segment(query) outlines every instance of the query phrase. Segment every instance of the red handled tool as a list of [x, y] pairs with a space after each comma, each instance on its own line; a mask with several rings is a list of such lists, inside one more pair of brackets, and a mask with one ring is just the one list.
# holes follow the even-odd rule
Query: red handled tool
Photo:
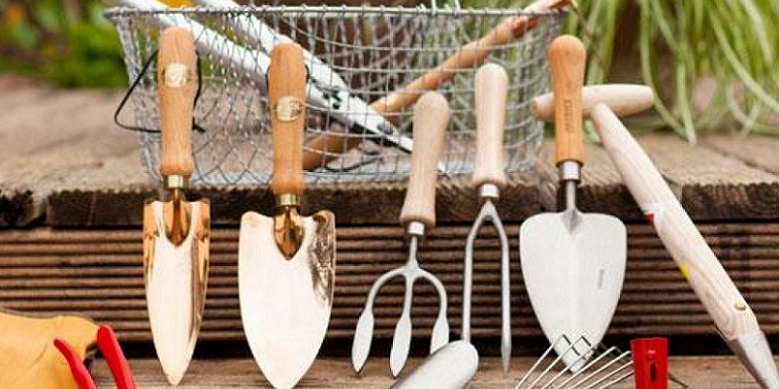
[[[98, 347], [106, 360], [114, 378], [117, 389], [136, 389], [136, 385], [128, 363], [122, 351], [115, 334], [111, 327], [106, 325], [101, 325], [98, 330], [97, 337], [97, 341]], [[81, 389], [97, 389], [97, 387], [83, 362], [81, 358], [67, 342], [58, 338], [54, 340], [54, 344], [67, 361], [75, 380]]]
[[636, 389], [667, 389], [669, 377], [668, 368], [668, 342], [666, 338], [640, 338], [631, 340], [631, 350], [633, 358], [634, 372], [634, 377]]

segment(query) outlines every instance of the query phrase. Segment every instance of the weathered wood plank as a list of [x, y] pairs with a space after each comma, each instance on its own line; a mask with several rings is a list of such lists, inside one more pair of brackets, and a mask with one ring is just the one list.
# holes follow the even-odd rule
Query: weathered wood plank
[[[692, 388], [723, 389], [755, 389], [759, 387], [735, 357], [669, 357], [669, 370], [675, 378]], [[297, 387], [302, 388], [336, 388], [385, 389], [394, 382], [388, 372], [388, 360], [384, 358], [370, 358], [362, 373], [357, 375], [352, 371], [351, 362], [345, 359], [318, 359]], [[179, 387], [183, 389], [215, 388], [271, 388], [252, 359], [194, 360]], [[515, 358], [512, 362], [510, 373], [504, 377], [499, 358], [481, 358], [479, 370], [468, 388], [474, 389], [512, 388], [535, 361], [531, 358]], [[139, 388], [146, 389], [167, 389], [169, 386], [156, 360], [138, 359], [129, 361]], [[93, 363], [92, 372], [99, 387], [110, 387], [114, 382], [106, 363], [101, 359]], [[408, 373], [422, 362], [420, 358], [410, 358], [403, 374]], [[612, 387], [616, 389], [635, 387], [631, 378]]]
[[[764, 169], [753, 167], [741, 160], [710, 149], [705, 141], [699, 146], [694, 146], [672, 134], [658, 133], [639, 136], [638, 141], [653, 160], [692, 218], [697, 221], [734, 220], [774, 220], [779, 218], [779, 175], [768, 172]], [[618, 173], [604, 150], [597, 146], [587, 144], [585, 165], [582, 170], [582, 182], [576, 202], [583, 211], [609, 213], [626, 220], [638, 220], [642, 218], [640, 211], [621, 181]], [[558, 195], [557, 172], [547, 151], [539, 160], [538, 171], [541, 178], [541, 202], [550, 210], [556, 209], [555, 200]], [[767, 138], [756, 138], [755, 143], [769, 143]], [[553, 148], [552, 141], [546, 141], [545, 149]], [[744, 154], [750, 151], [740, 151]]]
[[[82, 314], [114, 324], [123, 340], [146, 342], [150, 340], [145, 303], [141, 258], [141, 232], [136, 229], [104, 230], [64, 230], [41, 229], [0, 231], [0, 305], [7, 308], [41, 313], [66, 311]], [[628, 336], [661, 334], [717, 336], [709, 318], [650, 227], [642, 224], [629, 226], [629, 258], [624, 289], [610, 334]], [[702, 232], [755, 310], [765, 331], [772, 335], [779, 333], [779, 223], [701, 224]], [[405, 263], [407, 250], [402, 228], [398, 226], [341, 227], [337, 230], [339, 245], [335, 305], [328, 335], [329, 339], [349, 339], [371, 284], [377, 275]], [[237, 229], [217, 227], [212, 234], [212, 253], [209, 288], [201, 340], [243, 340], [238, 300], [237, 279]], [[464, 239], [471, 226], [462, 224], [438, 226], [421, 244], [419, 258], [423, 266], [441, 278], [448, 290], [450, 326], [456, 335], [460, 325]], [[474, 337], [491, 338], [500, 334], [499, 247], [493, 231], [486, 229], [476, 242], [474, 273], [473, 317]], [[518, 222], [506, 225], [510, 237], [512, 265], [512, 322], [515, 336], [532, 337], [541, 335], [526, 294], [519, 269], [517, 233]], [[403, 285], [394, 281], [384, 288], [376, 302], [376, 338], [386, 339], [392, 336], [403, 298]], [[422, 283], [415, 292], [413, 315], [416, 337], [427, 337], [438, 309], [438, 300], [431, 287]]]
[[779, 150], [779, 139], [774, 137], [769, 137], [756, 135], [744, 136], [733, 134], [714, 134], [714, 135], [703, 137], [701, 143], [712, 149], [724, 154], [741, 160], [751, 166], [762, 169], [775, 174], [779, 174], [779, 158], [776, 157]]

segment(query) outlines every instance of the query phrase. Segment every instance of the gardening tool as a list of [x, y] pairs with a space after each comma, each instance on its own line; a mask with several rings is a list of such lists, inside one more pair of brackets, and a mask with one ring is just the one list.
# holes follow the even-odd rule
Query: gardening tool
[[447, 344], [440, 348], [432, 354], [416, 369], [393, 384], [390, 389], [461, 389], [467, 386], [477, 371], [479, 357], [476, 349], [470, 342], [459, 340]]
[[[115, 382], [117, 389], [136, 389], [136, 386], [133, 375], [114, 332], [110, 326], [105, 325], [101, 325], [97, 332], [97, 345], [106, 360]], [[96, 385], [77, 351], [65, 340], [58, 338], [53, 341], [55, 346], [66, 360], [71, 371], [73, 378], [77, 383], [80, 389], [97, 389]]]
[[779, 374], [768, 344], [753, 312], [669, 187], [644, 151], [613, 112], [604, 104], [598, 104], [592, 109], [591, 118], [606, 150], [623, 178], [629, 190], [679, 267], [683, 277], [687, 280], [713, 320], [718, 331], [756, 380], [764, 388], [779, 389]]
[[[603, 103], [610, 107], [619, 117], [626, 116], [645, 111], [653, 106], [654, 93], [651, 88], [643, 85], [627, 84], [607, 84], [599, 85], [583, 86], [581, 94], [581, 106], [584, 119], [588, 119], [593, 107], [599, 103]], [[536, 119], [549, 122], [554, 120], [554, 96], [552, 92], [536, 97], [531, 102], [531, 113]]]
[[[496, 27], [482, 36], [479, 40], [468, 43], [455, 53], [446, 58], [438, 67], [430, 70], [405, 86], [370, 104], [370, 107], [390, 117], [413, 104], [426, 91], [437, 89], [454, 78], [458, 70], [477, 67], [491, 54], [492, 50], [522, 37], [528, 31], [535, 27], [538, 21], [536, 17], [531, 15], [508, 17]], [[336, 158], [341, 154], [357, 146], [363, 140], [358, 137], [344, 137], [331, 134], [323, 134], [311, 139], [306, 144], [306, 154], [304, 158], [304, 169], [312, 170]], [[538, 12], [539, 14], [562, 9], [575, 2], [571, 0], [538, 0], [524, 9], [529, 13]]]
[[483, 205], [467, 237], [465, 250], [462, 323], [462, 339], [469, 342], [471, 337], [471, 308], [474, 242], [482, 225], [489, 220], [493, 222], [501, 247], [501, 264], [502, 326], [501, 354], [504, 373], [508, 372], [511, 355], [510, 292], [509, 261], [509, 248], [508, 239], [494, 203], [499, 198], [499, 189], [507, 184], [503, 166], [503, 136], [508, 86], [508, 78], [504, 68], [495, 64], [488, 64], [481, 67], [475, 75], [475, 110], [477, 125], [477, 136], [475, 166], [471, 183], [478, 188]]
[[193, 354], [201, 323], [206, 293], [209, 253], [210, 206], [208, 199], [188, 202], [184, 192], [194, 166], [191, 148], [191, 137], [196, 77], [196, 57], [192, 35], [185, 28], [170, 28], [163, 31], [159, 44], [158, 66], [161, 130], [161, 153], [160, 172], [168, 197], [160, 201], [148, 199], [144, 206], [144, 269], [148, 310], [155, 349], [168, 381], [174, 385], [181, 381]]
[[305, 124], [306, 69], [303, 60], [303, 49], [298, 45], [293, 43], [277, 44], [271, 54], [271, 65], [269, 71], [269, 101], [274, 153], [273, 177], [270, 188], [276, 198], [277, 214], [268, 218], [255, 212], [246, 212], [241, 219], [238, 266], [241, 315], [245, 333], [256, 362], [269, 382], [276, 388], [283, 389], [291, 388], [301, 379], [315, 359], [327, 329], [333, 301], [335, 269], [335, 217], [330, 211], [320, 211], [310, 217], [302, 217], [298, 211], [304, 188], [302, 165], [303, 129]]
[[[312, 66], [311, 81], [306, 89], [308, 101], [342, 123], [352, 132], [371, 135], [370, 139], [383, 139], [407, 152], [411, 152], [414, 143], [411, 139], [398, 133], [397, 129], [380, 114], [358, 97], [351, 94], [342, 79], [330, 68], [320, 62], [321, 66]], [[272, 43], [275, 38], [284, 41], [289, 39], [279, 39], [283, 36], [272, 31], [265, 24], [245, 26], [253, 31], [268, 31], [269, 35], [257, 37], [265, 50], [250, 50], [238, 45], [226, 37], [222, 36], [182, 14], [154, 14], [154, 21], [162, 28], [177, 26], [190, 29], [193, 35], [198, 37], [196, 42], [198, 49], [216, 56], [253, 81], [262, 89], [266, 88], [266, 77], [271, 59], [265, 54], [273, 49]], [[162, 11], [169, 9], [166, 5], [156, 0], [109, 0], [114, 4], [147, 10]], [[251, 31], [239, 30], [245, 36], [252, 36]], [[309, 61], [314, 57], [309, 54]]]
[[668, 340], [665, 338], [641, 338], [631, 340], [631, 351], [633, 356], [634, 378], [636, 389], [667, 389], [669, 377], [668, 368]]
[[579, 40], [571, 36], [563, 36], [554, 40], [549, 49], [549, 54], [555, 102], [555, 126], [556, 160], [565, 196], [565, 210], [560, 213], [549, 213], [533, 216], [524, 222], [520, 231], [520, 251], [522, 270], [529, 297], [536, 315], [545, 334], [566, 365], [574, 372], [587, 360], [587, 351], [574, 347], [570, 353], [562, 354], [571, 344], [559, 340], [585, 338], [582, 344], [599, 345], [608, 327], [619, 300], [626, 264], [626, 228], [617, 218], [602, 214], [582, 213], [576, 209], [576, 191], [583, 159], [581, 92], [584, 73], [585, 49]]
[[355, 332], [352, 350], [352, 361], [354, 370], [358, 372], [362, 369], [369, 354], [374, 325], [373, 304], [379, 289], [391, 279], [395, 277], [403, 277], [405, 281], [405, 295], [402, 313], [396, 327], [390, 357], [391, 374], [397, 377], [407, 360], [411, 340], [412, 326], [410, 318], [414, 283], [419, 278], [427, 280], [436, 288], [440, 302], [439, 313], [433, 328], [430, 349], [431, 354], [448, 342], [449, 328], [447, 320], [447, 303], [446, 292], [440, 280], [419, 266], [417, 255], [418, 240], [424, 236], [426, 230], [435, 227], [435, 201], [436, 167], [442, 151], [444, 136], [450, 114], [446, 99], [438, 93], [430, 92], [422, 96], [414, 107], [414, 116], [415, 140], [426, 147], [416, 149], [412, 154], [412, 168], [405, 200], [400, 215], [400, 223], [406, 227], [406, 231], [410, 238], [409, 257], [405, 265], [385, 273], [375, 280], [371, 288], [364, 308], [358, 320]]

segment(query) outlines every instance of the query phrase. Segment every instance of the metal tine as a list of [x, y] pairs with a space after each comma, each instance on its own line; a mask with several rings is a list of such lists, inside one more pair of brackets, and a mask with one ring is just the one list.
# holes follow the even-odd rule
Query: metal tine
[[[615, 358], [611, 360], [589, 374], [569, 388], [567, 389], [590, 389], [594, 386], [590, 385], [584, 388], [582, 385], [596, 377], [600, 374], [607, 370], [613, 365], [620, 362], [624, 358], [630, 356], [631, 352], [626, 350]], [[600, 379], [595, 381], [596, 385], [602, 381]], [[632, 363], [629, 365], [632, 366]]]
[[[589, 385], [581, 389], [593, 389], [597, 387], [602, 388], [612, 386], [620, 381], [614, 380], [610, 381], [603, 386], [597, 386], [626, 369], [633, 367], [632, 362], [622, 365], [606, 374]], [[632, 375], [632, 370], [630, 370], [628, 376]], [[579, 389], [578, 387], [572, 388]], [[625, 352], [629, 354], [631, 352]]]
[[564, 352], [559, 354], [544, 370], [528, 387], [528, 389], [533, 388], [559, 363], [565, 355], [572, 351], [576, 352], [576, 346], [581, 342], [585, 342], [589, 347], [584, 355], [588, 354], [593, 348], [589, 343], [585, 337], [581, 336], [574, 342], [571, 342], [567, 335], [562, 335], [547, 349], [525, 375], [520, 382], [516, 385], [514, 389], [518, 389], [522, 388], [522, 385], [555, 347], [562, 340], [566, 341], [569, 345]]
[[[541, 389], [547, 389], [555, 382], [566, 373], [573, 369], [574, 366], [578, 365], [580, 361], [586, 361], [594, 350], [597, 349], [598, 345], [590, 345], [588, 341], [582, 335], [579, 340], [583, 340], [588, 343], [589, 348], [583, 352], [574, 360], [572, 364], [568, 365], [554, 376], [551, 380], [546, 383]], [[586, 364], [582, 369], [574, 373], [574, 377], [582, 371], [587, 369], [591, 364]], [[564, 386], [564, 384], [561, 386], [555, 386], [554, 389]], [[570, 379], [566, 381], [567, 383]]]
[[589, 362], [583, 367], [578, 371], [574, 373], [560, 385], [555, 387], [555, 389], [563, 388], [572, 381], [581, 375], [589, 370], [589, 369], [614, 352], [619, 350], [616, 346], [611, 346], [603, 352]]
[[[634, 375], [634, 370], [631, 369], [630, 371], [626, 372], [620, 376], [598, 388], [599, 389], [605, 389], [609, 388], [626, 379]], [[632, 367], [632, 362], [631, 365]]]

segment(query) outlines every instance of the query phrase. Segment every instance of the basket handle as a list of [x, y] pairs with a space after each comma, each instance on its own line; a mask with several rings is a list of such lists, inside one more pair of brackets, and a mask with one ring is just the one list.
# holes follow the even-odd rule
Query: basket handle
[[275, 46], [271, 53], [271, 65], [269, 69], [269, 85], [268, 92], [274, 154], [273, 171], [271, 190], [277, 196], [284, 194], [302, 195], [304, 188], [302, 161], [303, 132], [306, 114], [305, 106], [306, 80], [306, 71], [303, 59], [303, 50], [301, 46], [295, 43], [283, 43]]
[[158, 82], [160, 106], [161, 132], [161, 150], [160, 173], [164, 177], [175, 176], [189, 177], [194, 169], [191, 138], [195, 93], [196, 56], [193, 37], [187, 28], [173, 27], [164, 30], [160, 39], [158, 59]]

